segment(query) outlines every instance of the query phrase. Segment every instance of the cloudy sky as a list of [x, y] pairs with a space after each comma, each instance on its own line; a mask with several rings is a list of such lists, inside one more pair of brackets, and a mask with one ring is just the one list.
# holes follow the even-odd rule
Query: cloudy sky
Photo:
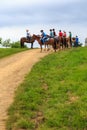
[[20, 37], [25, 36], [26, 36], [26, 29], [29, 29], [32, 35], [33, 34], [40, 34], [40, 30], [42, 29], [47, 33], [49, 34], [49, 29], [51, 28], [55, 28], [57, 34], [60, 29], [66, 31], [68, 36], [68, 32], [71, 31], [73, 35], [74, 36], [78, 35], [80, 40], [80, 42], [84, 42], [84, 41], [87, 36], [87, 0], [13, 0], [2, 0], [4, 1], [0, 1], [0, 38], [1, 36], [4, 40], [9, 38], [13, 41], [16, 41], [20, 39]]

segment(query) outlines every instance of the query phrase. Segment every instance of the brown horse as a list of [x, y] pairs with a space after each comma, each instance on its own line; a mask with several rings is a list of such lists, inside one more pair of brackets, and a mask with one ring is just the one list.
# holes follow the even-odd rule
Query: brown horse
[[42, 53], [42, 45], [46, 46], [45, 47], [45, 51], [47, 46], [48, 49], [48, 45], [51, 45], [52, 47], [55, 51], [56, 53], [57, 46], [56, 45], [58, 42], [58, 40], [54, 38], [48, 38], [50, 39], [43, 44], [41, 41], [41, 39], [40, 35], [37, 35], [33, 34], [33, 38], [38, 41], [39, 45], [40, 45], [41, 51]]
[[72, 46], [73, 38], [70, 39], [70, 37], [63, 37], [63, 42], [62, 46], [63, 44], [63, 49], [66, 48], [71, 48]]
[[21, 48], [24, 48], [24, 43], [26, 42], [27, 43], [31, 43], [31, 48], [33, 48], [33, 44], [35, 40], [32, 36], [30, 39], [25, 38], [27, 37], [22, 37], [20, 40], [20, 44]]

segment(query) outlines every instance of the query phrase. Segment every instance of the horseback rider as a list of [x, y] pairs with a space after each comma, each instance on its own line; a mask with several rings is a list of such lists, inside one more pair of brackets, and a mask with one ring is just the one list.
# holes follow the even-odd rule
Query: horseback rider
[[62, 31], [60, 29], [59, 31], [59, 37], [62, 37], [63, 35]]
[[47, 35], [43, 30], [39, 31], [41, 32], [41, 42], [44, 44], [47, 39]]
[[54, 28], [53, 31], [53, 37], [57, 36]]
[[68, 47], [66, 37], [66, 33], [67, 32], [63, 31], [63, 45], [64, 47]]
[[70, 41], [71, 47], [72, 45], [72, 34], [70, 30], [69, 35]]
[[31, 33], [30, 35], [28, 28], [26, 31], [26, 37], [30, 42], [31, 37]]
[[54, 36], [51, 28], [50, 30], [50, 38], [53, 38]]
[[60, 44], [62, 45], [63, 43], [63, 34], [61, 30], [59, 30], [59, 34], [58, 35]]
[[67, 38], [66, 37], [66, 33], [67, 32], [63, 31], [63, 37]]
[[78, 47], [79, 40], [78, 36], [76, 36], [75, 43], [76, 45], [74, 46]]

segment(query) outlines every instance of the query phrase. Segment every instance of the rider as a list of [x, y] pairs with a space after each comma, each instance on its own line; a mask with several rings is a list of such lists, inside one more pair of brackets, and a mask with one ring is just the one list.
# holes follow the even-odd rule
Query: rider
[[59, 31], [59, 37], [62, 37], [63, 35], [62, 31], [60, 29]]
[[67, 38], [66, 37], [66, 33], [67, 32], [63, 31], [63, 37]]
[[70, 30], [69, 35], [70, 41], [71, 47], [72, 45], [72, 34]]
[[76, 47], [78, 47], [79, 39], [77, 35], [76, 37], [76, 41], [75, 39], [76, 45]]
[[56, 35], [55, 29], [53, 29], [53, 37], [57, 36]]
[[31, 33], [30, 35], [28, 28], [26, 31], [26, 36], [29, 41], [30, 41], [31, 37]]
[[41, 42], [44, 43], [45, 43], [45, 42], [47, 38], [47, 34], [42, 30], [40, 31], [41, 33]]
[[55, 37], [53, 35], [52, 29], [50, 29], [50, 38], [51, 38]]

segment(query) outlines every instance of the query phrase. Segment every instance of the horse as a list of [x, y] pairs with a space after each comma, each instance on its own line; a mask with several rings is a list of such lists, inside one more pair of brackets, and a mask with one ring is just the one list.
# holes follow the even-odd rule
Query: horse
[[38, 44], [39, 43], [41, 50], [42, 53], [42, 45], [43, 45], [45, 46], [45, 50], [46, 50], [46, 45], [48, 49], [48, 45], [51, 45], [52, 47], [55, 51], [56, 53], [57, 46], [56, 45], [58, 42], [59, 41], [55, 38], [49, 38], [49, 40], [47, 42], [46, 40], [44, 44], [42, 43], [41, 38], [41, 37], [42, 36], [33, 34], [33, 37], [36, 41], [37, 39]]
[[21, 48], [24, 48], [24, 43], [26, 42], [27, 43], [31, 43], [31, 48], [33, 48], [33, 44], [35, 40], [32, 36], [30, 39], [25, 38], [27, 37], [23, 37], [21, 38], [20, 39], [20, 44]]
[[63, 40], [62, 44], [62, 48], [65, 48], [63, 49], [67, 48], [71, 48], [72, 46], [73, 38], [70, 39], [70, 37], [63, 37], [62, 40], [63, 38], [62, 42]]

